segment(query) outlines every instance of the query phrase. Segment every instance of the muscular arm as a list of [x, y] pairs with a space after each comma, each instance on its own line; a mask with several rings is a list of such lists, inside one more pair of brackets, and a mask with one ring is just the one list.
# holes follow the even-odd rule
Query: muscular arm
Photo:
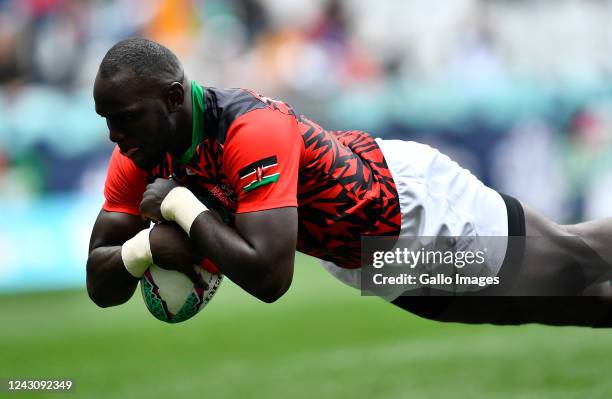
[[[149, 225], [138, 216], [117, 212], [109, 212], [102, 210], [99, 215], [93, 229], [87, 266], [87, 285], [89, 296], [98, 306], [105, 307], [118, 305], [127, 301], [133, 294], [139, 280], [127, 271], [121, 254], [124, 243]], [[206, 289], [206, 284], [195, 270], [195, 266], [201, 262], [202, 258], [196, 247], [183, 230], [175, 223], [158, 223], [147, 234], [152, 257], [151, 262], [163, 268], [178, 271], [186, 275], [196, 284]]]
[[210, 212], [203, 212], [195, 220], [190, 229], [190, 237], [200, 251], [210, 257], [223, 273], [246, 291], [261, 300], [268, 303], [274, 302], [287, 291], [292, 281], [297, 235], [297, 207], [285, 207], [276, 209], [239, 214], [236, 217], [236, 229], [227, 226]]
[[87, 287], [88, 293], [93, 302], [102, 307], [114, 306], [124, 303], [131, 298], [139, 280], [131, 275], [125, 268], [121, 256], [121, 247], [123, 243], [148, 226], [148, 222], [144, 223], [140, 217], [118, 212], [109, 212], [101, 210], [96, 221], [91, 235], [87, 265]]
[[[188, 190], [171, 180], [156, 179], [154, 183], [148, 185], [141, 202], [140, 213], [153, 220], [163, 220], [176, 221], [185, 231], [189, 230], [189, 235], [198, 252], [211, 259], [220, 271], [250, 294], [265, 302], [273, 302], [285, 293], [290, 286], [293, 274], [293, 265], [297, 241], [298, 219], [296, 207], [285, 207], [236, 214], [235, 228], [226, 225], [213, 212], [205, 211], [198, 199]], [[168, 198], [166, 217], [161, 212], [161, 204], [173, 187], [178, 189]]]

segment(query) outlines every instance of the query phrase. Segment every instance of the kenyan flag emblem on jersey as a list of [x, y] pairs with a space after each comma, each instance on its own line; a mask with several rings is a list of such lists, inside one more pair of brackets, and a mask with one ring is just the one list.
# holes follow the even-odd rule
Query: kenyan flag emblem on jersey
[[278, 171], [278, 164], [276, 156], [271, 156], [252, 163], [240, 170], [239, 175], [240, 180], [243, 185], [243, 189], [246, 193], [259, 187], [273, 183], [279, 180], [280, 174]]

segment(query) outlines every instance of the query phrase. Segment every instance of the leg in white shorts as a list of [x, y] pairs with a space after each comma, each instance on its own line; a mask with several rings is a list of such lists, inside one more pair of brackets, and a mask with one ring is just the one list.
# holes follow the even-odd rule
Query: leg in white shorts
[[[586, 288], [603, 280], [610, 275], [612, 259], [609, 242], [612, 235], [612, 218], [568, 226], [559, 225], [544, 218], [515, 199], [488, 188], [469, 172], [435, 149], [415, 142], [387, 141], [378, 139], [379, 143], [398, 189], [402, 215], [401, 234], [407, 236], [482, 236], [523, 237], [494, 250], [487, 264], [489, 274], [512, 275], [512, 296], [399, 296], [403, 292], [396, 292], [384, 297], [397, 306], [426, 318], [442, 321], [503, 324], [541, 323], [552, 325], [574, 325], [600, 327], [612, 327], [612, 302], [609, 294], [603, 293], [588, 297], [577, 296], [560, 298], [559, 295], [579, 295]], [[343, 269], [330, 262], [322, 261], [324, 267], [340, 280], [356, 288], [361, 286], [361, 269]], [[545, 244], [537, 240], [532, 237], [544, 238]], [[529, 295], [549, 295], [535, 297]]]

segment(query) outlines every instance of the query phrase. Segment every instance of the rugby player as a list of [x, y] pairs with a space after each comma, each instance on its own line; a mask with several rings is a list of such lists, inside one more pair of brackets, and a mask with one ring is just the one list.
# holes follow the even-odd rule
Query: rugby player
[[[111, 141], [117, 144], [111, 156], [104, 192], [105, 201], [93, 228], [87, 265], [87, 289], [92, 300], [102, 307], [122, 304], [132, 296], [139, 279], [150, 264], [181, 271], [198, 283], [193, 267], [206, 256], [209, 270], [220, 271], [250, 294], [266, 302], [274, 302], [287, 291], [292, 281], [295, 249], [320, 259], [326, 268], [344, 282], [358, 287], [362, 236], [467, 236], [538, 237], [546, 242], [524, 239], [519, 249], [506, 247], [490, 270], [493, 275], [513, 274], [510, 296], [397, 296], [388, 300], [399, 307], [434, 320], [473, 323], [517, 324], [533, 322], [557, 325], [609, 326], [611, 305], [602, 284], [610, 278], [612, 221], [604, 220], [563, 227], [544, 218], [514, 198], [489, 189], [473, 175], [431, 147], [413, 142], [379, 140], [362, 131], [327, 131], [286, 104], [243, 89], [221, 89], [201, 86], [187, 77], [179, 60], [169, 49], [147, 39], [133, 38], [115, 44], [102, 59], [94, 84], [95, 111], [106, 120]], [[589, 289], [593, 296], [568, 298], [581, 295]], [[159, 222], [150, 229], [150, 220]]]

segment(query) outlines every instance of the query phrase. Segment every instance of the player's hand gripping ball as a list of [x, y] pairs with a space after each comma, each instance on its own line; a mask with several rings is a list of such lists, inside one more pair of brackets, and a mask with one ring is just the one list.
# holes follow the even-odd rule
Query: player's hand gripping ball
[[152, 229], [149, 235], [153, 264], [145, 273], [141, 280], [141, 289], [145, 303], [149, 311], [159, 320], [170, 323], [176, 323], [184, 321], [192, 317], [204, 308], [214, 295], [222, 281], [223, 277], [212, 263], [202, 259], [193, 243], [182, 229], [175, 223], [158, 223]]
[[161, 212], [161, 204], [170, 191], [174, 188], [180, 185], [173, 179], [166, 179], [158, 178], [152, 183], [148, 184], [144, 193], [140, 206], [140, 213], [142, 216], [155, 221], [163, 221], [164, 219]]

